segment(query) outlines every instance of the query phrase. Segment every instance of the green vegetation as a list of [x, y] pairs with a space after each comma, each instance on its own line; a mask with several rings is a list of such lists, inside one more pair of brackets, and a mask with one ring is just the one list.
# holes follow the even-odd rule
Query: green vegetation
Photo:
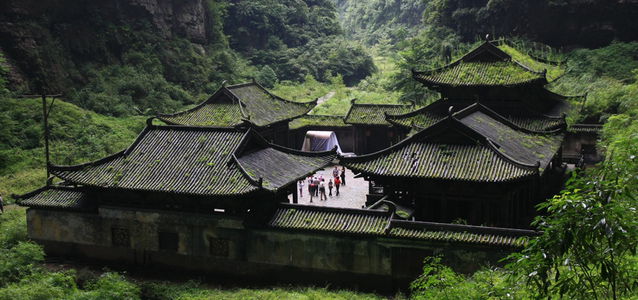
[[529, 55], [521, 52], [515, 48], [505, 44], [499, 46], [500, 49], [510, 55], [516, 61], [537, 72], [547, 71], [546, 75], [549, 82], [555, 80], [564, 74], [564, 69], [559, 66], [543, 63], [538, 61], [534, 59]]
[[394, 45], [414, 35], [420, 29], [422, 15], [425, 9], [427, 1], [415, 0], [402, 1], [398, 0], [393, 0], [389, 1], [383, 0], [361, 1], [337, 0], [336, 4], [339, 12], [339, 16], [341, 23], [346, 35], [351, 38], [358, 40], [368, 45], [374, 45], [383, 44]]
[[159, 37], [143, 34], [138, 39], [148, 42], [123, 53], [122, 64], [115, 64], [102, 67], [90, 64], [86, 66], [88, 83], [82, 87], [71, 92], [71, 99], [80, 106], [103, 114], [115, 116], [146, 115], [177, 111], [185, 105], [194, 103], [213, 93], [221, 84], [224, 79], [233, 82], [245, 81], [253, 72], [254, 68], [248, 67], [246, 62], [227, 50], [220, 50], [211, 45], [204, 51], [187, 40], [177, 39], [167, 42], [160, 42]]
[[[95, 160], [124, 149], [131, 143], [144, 126], [144, 117], [132, 117], [120, 118], [108, 117], [84, 110], [70, 103], [57, 99], [49, 116], [50, 136], [51, 141], [50, 150], [52, 163], [62, 165], [75, 164]], [[44, 167], [44, 147], [42, 121], [42, 105], [40, 99], [22, 99], [2, 98], [0, 102], [0, 157], [0, 193], [6, 200], [8, 195], [24, 193], [44, 185], [46, 178]]]
[[397, 73], [396, 66], [394, 63], [394, 59], [385, 57], [375, 57], [375, 64], [385, 72], [377, 72], [361, 81], [359, 84], [353, 87], [347, 87], [344, 83], [341, 75], [329, 77], [330, 83], [325, 83], [315, 80], [313, 76], [306, 76], [304, 83], [299, 83], [287, 81], [281, 82], [274, 86], [273, 93], [283, 98], [295, 101], [307, 101], [326, 96], [331, 93], [335, 93], [329, 99], [322, 103], [312, 110], [311, 114], [316, 115], [332, 115], [345, 116], [350, 108], [352, 99], [356, 99], [358, 103], [389, 104], [400, 104], [401, 92], [391, 90], [392, 80], [391, 76]]
[[604, 122], [613, 115], [625, 111], [630, 111], [635, 105], [635, 99], [638, 99], [638, 92], [634, 86], [637, 80], [638, 60], [633, 53], [638, 50], [638, 42], [630, 43], [613, 43], [606, 47], [592, 50], [582, 49], [576, 50], [567, 54], [567, 73], [549, 87], [553, 90], [564, 95], [579, 95], [588, 94], [585, 103], [571, 103], [576, 107], [583, 107], [577, 113], [570, 116], [571, 122], [582, 122], [593, 123]]
[[[336, 1], [345, 32], [337, 22], [334, 4], [330, 0], [308, 1], [237, 1], [207, 0], [206, 41], [194, 42], [178, 35], [169, 38], [159, 34], [149, 20], [115, 22], [102, 15], [76, 24], [51, 25], [66, 15], [47, 11], [42, 19], [19, 27], [26, 32], [41, 32], [43, 37], [19, 62], [30, 67], [26, 75], [32, 90], [7, 84], [8, 67], [0, 53], [0, 195], [21, 194], [45, 184], [40, 99], [11, 99], [7, 86], [20, 93], [37, 92], [42, 87], [66, 92], [68, 99], [56, 101], [50, 119], [53, 164], [73, 164], [97, 159], [125, 148], [144, 127], [144, 115], [180, 110], [204, 99], [220, 86], [223, 79], [235, 84], [253, 77], [281, 97], [297, 101], [311, 100], [334, 92], [333, 96], [311, 112], [316, 115], [345, 115], [355, 97], [359, 103], [405, 103], [408, 99], [424, 105], [439, 97], [412, 80], [410, 69], [426, 70], [443, 66], [477, 45], [476, 33], [507, 31], [527, 21], [528, 10], [515, 0], [483, 1], [489, 4], [466, 5], [467, 1], [436, 0], [424, 1]], [[517, 39], [515, 47], [499, 46], [517, 61], [537, 71], [547, 69], [553, 91], [569, 95], [589, 94], [585, 103], [573, 102], [575, 109], [568, 122], [606, 122], [600, 146], [608, 160], [595, 169], [575, 174], [561, 194], [538, 207], [548, 213], [534, 222], [544, 233], [521, 252], [511, 257], [507, 269], [487, 268], [470, 275], [459, 275], [436, 259], [426, 260], [423, 274], [412, 285], [413, 297], [419, 299], [636, 298], [638, 226], [636, 213], [638, 128], [638, 42], [615, 42], [601, 49], [577, 49], [565, 54], [566, 65], [557, 67], [542, 63], [531, 57], [562, 58], [559, 54]], [[25, 210], [13, 208], [0, 217], [0, 299], [199, 299], [214, 298], [237, 299], [253, 298], [268, 299], [377, 299], [375, 295], [317, 289], [290, 288], [219, 290], [196, 283], [137, 282], [113, 272], [49, 271], [42, 266], [44, 255], [40, 247], [26, 239]], [[547, 1], [551, 7], [565, 7], [565, 1]], [[304, 118], [298, 124], [329, 121]], [[223, 112], [223, 119], [230, 124], [234, 117]]]
[[363, 47], [343, 37], [341, 27], [337, 21], [335, 8], [331, 0], [307, 1], [294, 1], [254, 0], [229, 3], [227, 17], [224, 24], [225, 32], [230, 38], [230, 46], [247, 57], [254, 65], [271, 67], [278, 79], [300, 81], [309, 74], [320, 81], [327, 82], [332, 75], [341, 74], [346, 85], [353, 85], [375, 71], [372, 60]]

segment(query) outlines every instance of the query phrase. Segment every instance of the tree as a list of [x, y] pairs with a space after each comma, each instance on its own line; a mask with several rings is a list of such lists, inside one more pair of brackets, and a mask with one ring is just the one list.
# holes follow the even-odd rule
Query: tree
[[638, 282], [633, 258], [638, 244], [638, 214], [636, 210], [636, 174], [638, 163], [635, 155], [629, 153], [636, 150], [636, 141], [628, 142], [626, 150], [609, 156], [603, 165], [581, 176], [574, 175], [563, 193], [540, 205], [539, 209], [547, 211], [547, 216], [538, 217], [534, 224], [544, 233], [534, 241], [521, 253], [510, 257], [516, 260], [510, 267], [520, 275], [526, 276], [530, 285], [542, 297], [557, 295], [580, 299], [617, 299], [622, 295], [629, 293]]
[[269, 88], [273, 88], [276, 83], [278, 82], [278, 78], [277, 75], [272, 68], [266, 65], [260, 70], [255, 79], [256, 81], [265, 87]]

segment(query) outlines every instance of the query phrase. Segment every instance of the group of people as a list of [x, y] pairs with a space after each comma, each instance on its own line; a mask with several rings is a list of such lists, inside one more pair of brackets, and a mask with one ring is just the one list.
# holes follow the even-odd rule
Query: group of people
[[[340, 192], [340, 186], [345, 184], [345, 167], [342, 167], [341, 172], [336, 165], [332, 172], [333, 178], [328, 179], [327, 187], [325, 180], [322, 175], [316, 176], [311, 176], [306, 179], [308, 186], [308, 191], [310, 198], [310, 202], [312, 203], [314, 197], [319, 197], [321, 202], [327, 200], [326, 190], [326, 186], [328, 190], [328, 196], [333, 196], [333, 189], [335, 189], [335, 196], [339, 196]], [[304, 184], [304, 180], [300, 180], [298, 184], [299, 186], [299, 196], [303, 197]]]

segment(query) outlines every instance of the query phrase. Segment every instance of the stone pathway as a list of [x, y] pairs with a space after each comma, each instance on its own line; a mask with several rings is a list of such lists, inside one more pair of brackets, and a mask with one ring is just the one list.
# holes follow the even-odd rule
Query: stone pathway
[[[304, 184], [303, 196], [298, 199], [299, 204], [334, 207], [351, 208], [362, 208], [365, 204], [368, 191], [368, 182], [361, 178], [354, 178], [354, 174], [350, 170], [346, 169], [346, 186], [342, 185], [340, 188], [340, 196], [335, 196], [335, 190], [333, 187], [333, 196], [326, 196], [329, 198], [325, 201], [320, 201], [318, 197], [313, 197], [313, 201], [311, 204], [308, 190], [307, 180]], [[317, 176], [322, 175], [325, 180], [326, 178], [326, 193], [328, 193], [327, 184], [329, 178], [332, 178], [332, 171], [335, 166], [331, 166], [319, 171], [314, 175]], [[292, 203], [292, 196], [288, 196], [291, 203]], [[337, 167], [341, 170], [341, 166]]]
[[312, 113], [315, 108], [323, 103], [328, 100], [332, 98], [336, 93], [335, 91], [330, 91], [330, 92], [323, 96], [317, 99], [317, 103], [315, 107], [314, 106], [312, 110], [310, 110], [309, 114]]

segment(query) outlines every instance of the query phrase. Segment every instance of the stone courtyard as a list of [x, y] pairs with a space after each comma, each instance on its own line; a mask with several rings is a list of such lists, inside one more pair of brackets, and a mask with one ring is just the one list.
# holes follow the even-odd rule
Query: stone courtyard
[[[333, 187], [333, 195], [329, 197], [327, 185], [328, 179], [332, 178], [332, 172], [334, 165], [328, 167], [315, 173], [314, 176], [322, 176], [326, 181], [326, 192], [328, 200], [320, 201], [318, 197], [313, 197], [313, 202], [310, 202], [310, 197], [308, 191], [308, 187], [307, 180], [304, 184], [302, 195], [298, 200], [298, 204], [333, 207], [354, 208], [361, 208], [365, 206], [366, 199], [366, 195], [368, 192], [368, 182], [361, 178], [354, 178], [355, 175], [350, 170], [346, 169], [346, 185], [342, 185], [340, 188], [340, 195], [336, 196], [335, 190]], [[288, 196], [291, 203], [292, 203], [292, 196]], [[341, 166], [337, 165], [338, 169], [341, 170]], [[298, 187], [296, 192], [299, 192]]]

